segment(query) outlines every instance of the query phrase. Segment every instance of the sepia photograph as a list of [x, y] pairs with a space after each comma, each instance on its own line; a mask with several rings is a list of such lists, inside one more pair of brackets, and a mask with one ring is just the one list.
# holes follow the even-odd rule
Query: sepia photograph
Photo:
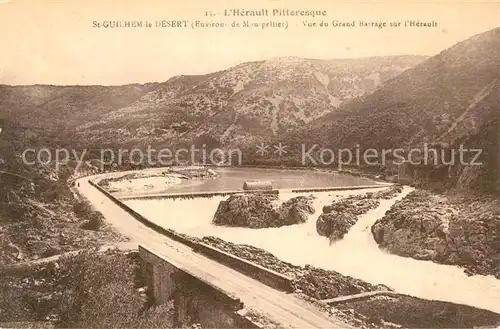
[[105, 0], [0, 0], [0, 328], [92, 328], [275, 329], [279, 328], [366, 329], [424, 328], [429, 329], [500, 329], [500, 0], [469, 1], [461, 0], [307, 0]]

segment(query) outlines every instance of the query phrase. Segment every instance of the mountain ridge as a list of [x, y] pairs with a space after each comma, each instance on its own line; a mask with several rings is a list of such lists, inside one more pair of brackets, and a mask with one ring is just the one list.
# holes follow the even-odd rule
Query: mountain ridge
[[[130, 84], [122, 86], [55, 86], [51, 85], [17, 86], [0, 86], [0, 115], [24, 124], [38, 124], [44, 126], [54, 126], [76, 131], [75, 137], [83, 140], [139, 143], [146, 142], [159, 142], [166, 139], [178, 138], [180, 134], [190, 130], [190, 137], [195, 139], [204, 134], [213, 135], [214, 139], [232, 140], [236, 137], [244, 138], [253, 135], [272, 135], [291, 130], [337, 107], [343, 102], [372, 91], [380, 84], [426, 58], [418, 56], [396, 56], [355, 59], [323, 60], [283, 57], [243, 63], [227, 69], [202, 75], [178, 75], [160, 83]], [[214, 122], [209, 119], [217, 115], [222, 122]], [[214, 127], [203, 126], [205, 120]]]
[[[394, 77], [372, 93], [346, 104], [337, 111], [328, 114], [315, 121], [303, 130], [285, 135], [279, 140], [313, 143], [336, 148], [351, 148], [356, 145], [360, 145], [362, 149], [399, 149], [422, 148], [423, 144], [439, 145], [449, 151], [464, 145], [471, 149], [482, 149], [485, 164], [472, 185], [476, 187], [486, 187], [490, 190], [499, 188], [492, 185], [500, 178], [495, 160], [498, 156], [500, 138], [495, 133], [500, 114], [500, 59], [497, 54], [500, 53], [500, 28], [496, 28], [461, 42], [449, 48]], [[444, 180], [454, 176], [450, 181], [470, 181], [459, 176], [468, 173], [473, 169], [457, 165], [455, 173], [443, 172]], [[492, 179], [488, 179], [488, 175], [494, 175]]]

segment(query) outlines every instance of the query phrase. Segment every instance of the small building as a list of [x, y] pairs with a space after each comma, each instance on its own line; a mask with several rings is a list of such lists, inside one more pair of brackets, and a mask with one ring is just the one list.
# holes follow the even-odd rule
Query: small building
[[272, 190], [272, 183], [269, 181], [245, 181], [243, 185], [243, 190], [249, 191], [250, 190]]

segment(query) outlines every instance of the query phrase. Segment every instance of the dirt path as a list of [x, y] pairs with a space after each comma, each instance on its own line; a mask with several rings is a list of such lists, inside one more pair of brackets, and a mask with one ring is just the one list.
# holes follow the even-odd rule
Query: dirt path
[[[83, 250], [76, 250], [59, 254], [44, 258], [33, 260], [28, 261], [15, 264], [14, 266], [19, 266], [32, 265], [46, 263], [55, 261], [62, 257], [66, 256], [75, 255], [82, 251]], [[137, 243], [129, 242], [119, 242], [119, 243], [102, 246], [99, 248], [99, 252], [104, 252], [111, 249], [116, 249], [124, 251], [137, 250]]]

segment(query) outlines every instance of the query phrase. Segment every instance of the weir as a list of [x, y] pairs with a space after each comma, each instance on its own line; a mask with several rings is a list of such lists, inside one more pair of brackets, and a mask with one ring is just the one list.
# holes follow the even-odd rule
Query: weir
[[290, 191], [296, 193], [322, 192], [335, 191], [360, 190], [365, 189], [376, 189], [385, 188], [395, 184], [389, 183], [385, 184], [370, 185], [354, 186], [341, 186], [318, 188], [281, 189], [283, 190], [275, 189], [266, 189], [244, 190], [230, 191], [208, 192], [175, 193], [170, 193], [166, 192], [162, 193], [141, 193], [143, 194], [136, 193], [128, 195], [120, 193], [113, 193], [113, 195], [120, 200], [153, 199], [179, 199], [202, 198], [209, 198], [219, 196], [228, 196], [236, 194], [247, 194], [251, 193], [264, 194], [278, 194], [282, 191], [286, 192]]
[[[132, 235], [141, 245], [140, 250], [141, 268], [147, 279], [149, 299], [152, 305], [173, 302], [175, 312], [176, 328], [194, 321], [205, 327], [214, 327], [225, 328], [229, 327], [246, 328], [259, 327], [255, 313], [290, 327], [329, 328], [352, 328], [349, 324], [338, 322], [288, 292], [294, 291], [293, 281], [289, 278], [227, 253], [152, 222], [97, 185], [92, 179], [88, 180], [82, 179], [81, 184], [86, 189], [93, 186], [123, 211], [121, 219], [117, 223], [121, 226], [124, 221], [128, 222], [122, 229], [133, 231]], [[335, 269], [340, 268], [342, 273], [354, 276], [352, 264], [352, 249], [358, 249], [364, 258], [360, 268], [365, 270], [357, 273], [369, 273], [365, 280], [369, 282], [387, 284], [399, 292], [414, 295], [414, 291], [407, 291], [409, 286], [404, 284], [396, 287], [388, 283], [386, 277], [381, 277], [375, 272], [375, 277], [367, 264], [401, 264], [393, 269], [395, 276], [412, 282], [417, 276], [420, 281], [423, 277], [420, 270], [423, 265], [435, 267], [440, 266], [430, 263], [424, 263], [383, 253], [369, 245], [361, 248], [350, 248], [353, 244], [359, 247], [360, 243], [373, 242], [373, 239], [366, 239], [366, 235], [370, 233], [365, 228], [372, 223], [372, 219], [381, 217], [394, 200], [383, 200], [384, 207], [377, 209], [377, 213], [360, 219], [353, 230], [338, 244], [337, 252], [329, 256], [321, 248], [315, 249], [315, 243], [307, 244], [315, 255], [324, 255], [336, 259]], [[474, 296], [475, 291], [487, 291], [467, 277], [467, 283], [471, 288], [464, 299], [463, 292], [456, 294], [452, 287], [456, 286], [455, 276], [452, 272], [449, 276], [453, 280], [436, 280], [437, 276], [430, 280], [433, 288], [424, 290], [430, 292], [431, 298], [439, 300], [443, 291], [446, 299], [456, 303], [462, 303]], [[140, 229], [129, 216], [164, 236], [165, 240], [150, 240], [150, 234], [136, 233]], [[369, 298], [370, 293], [329, 300], [322, 300], [323, 304], [334, 304]], [[492, 308], [491, 300], [481, 301], [475, 297], [473, 305]], [[93, 203], [101, 207], [102, 201], [96, 199]], [[487, 287], [495, 289], [495, 285], [485, 282]], [[439, 290], [439, 299], [435, 296], [434, 290]], [[341, 250], [342, 244], [346, 244], [347, 249]], [[402, 198], [410, 189], [405, 188]], [[108, 209], [110, 205], [102, 205], [103, 209]], [[390, 281], [397, 284], [405, 280]], [[115, 216], [119, 213], [115, 211], [109, 214]], [[383, 291], [382, 295], [392, 294]], [[416, 297], [429, 298], [427, 295]], [[424, 287], [426, 282], [422, 281]]]
[[120, 200], [143, 199], [178, 199], [201, 198], [209, 198], [217, 196], [228, 196], [236, 194], [249, 193], [279, 194], [279, 190], [273, 189], [269, 190], [257, 190], [231, 191], [209, 192], [201, 192], [179, 193], [146, 193], [140, 194], [136, 193], [131, 195], [122, 195], [117, 193], [113, 195], [116, 195]]
[[[346, 329], [352, 326], [329, 316], [315, 307], [289, 293], [293, 291], [292, 279], [288, 277], [202, 243], [194, 241], [183, 235], [155, 224], [129, 207], [96, 184], [93, 179], [80, 179], [81, 186], [86, 189], [93, 187], [109, 199], [110, 203], [123, 211], [124, 218], [119, 221], [121, 228], [139, 240], [139, 251], [142, 272], [147, 280], [149, 305], [158, 305], [173, 301], [175, 327], [181, 327], [189, 323], [197, 323], [206, 328], [261, 328], [268, 321], [279, 323], [288, 328], [319, 328]], [[164, 242], [150, 241], [148, 237], [142, 238], [143, 233], [149, 236], [153, 232], [159, 233], [165, 238]], [[134, 220], [144, 224], [142, 228], [135, 226]], [[95, 199], [93, 203], [101, 207], [102, 201]], [[102, 207], [108, 215], [110, 205]], [[144, 245], [154, 245], [155, 251]], [[136, 234], [138, 228], [144, 232]], [[115, 209], [113, 215], [120, 213]], [[259, 323], [263, 317], [264, 324]], [[153, 230], [147, 233], [146, 228]]]

